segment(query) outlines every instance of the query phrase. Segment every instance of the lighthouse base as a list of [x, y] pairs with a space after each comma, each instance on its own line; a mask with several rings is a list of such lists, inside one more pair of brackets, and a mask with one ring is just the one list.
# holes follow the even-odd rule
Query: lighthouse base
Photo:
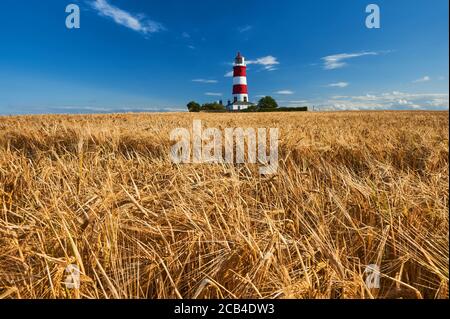
[[238, 111], [245, 110], [252, 106], [254, 106], [254, 104], [247, 102], [237, 101], [239, 102], [230, 103], [232, 104], [227, 105], [227, 110], [230, 111]]

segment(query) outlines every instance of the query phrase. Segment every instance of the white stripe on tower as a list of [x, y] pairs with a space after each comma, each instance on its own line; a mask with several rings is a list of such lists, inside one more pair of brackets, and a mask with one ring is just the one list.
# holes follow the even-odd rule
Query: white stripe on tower
[[243, 76], [239, 77], [234, 77], [233, 80], [233, 85], [247, 85], [247, 78]]
[[248, 94], [236, 94], [233, 96], [237, 97], [238, 101], [242, 101], [241, 102], [245, 100], [244, 98], [246, 98], [247, 102], [248, 100]]

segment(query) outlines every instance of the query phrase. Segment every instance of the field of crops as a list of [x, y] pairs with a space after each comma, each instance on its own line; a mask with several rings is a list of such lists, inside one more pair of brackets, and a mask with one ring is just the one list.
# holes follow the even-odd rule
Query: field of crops
[[[345, 112], [339, 113], [197, 114], [156, 114], [0, 117], [0, 298], [448, 298], [449, 270], [449, 131], [449, 112]], [[244, 127], [280, 129], [278, 174], [261, 177], [256, 164], [172, 164], [170, 133], [173, 128], [191, 128], [194, 119], [201, 119], [205, 127], [227, 128]], [[68, 289], [64, 283], [67, 265], [78, 265], [82, 273], [80, 289]], [[365, 283], [367, 265], [379, 265], [381, 273], [380, 289], [369, 289]]]

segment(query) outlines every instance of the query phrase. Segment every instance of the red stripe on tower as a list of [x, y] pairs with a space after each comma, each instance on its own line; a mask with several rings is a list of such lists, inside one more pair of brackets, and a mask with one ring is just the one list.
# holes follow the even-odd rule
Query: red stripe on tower
[[248, 89], [247, 85], [234, 85], [233, 88], [233, 94], [248, 94]]
[[234, 69], [234, 77], [240, 77], [244, 76], [245, 78], [246, 74], [246, 66], [235, 66]]

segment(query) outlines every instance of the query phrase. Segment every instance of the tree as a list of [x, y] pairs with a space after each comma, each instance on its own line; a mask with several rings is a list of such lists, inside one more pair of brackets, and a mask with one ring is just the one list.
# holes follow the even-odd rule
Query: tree
[[223, 111], [227, 109], [221, 104], [219, 103], [205, 103], [207, 104], [203, 104], [201, 108], [202, 111]]
[[199, 104], [196, 102], [192, 101], [187, 104], [187, 109], [188, 107], [189, 112], [200, 112], [201, 108], [200, 104]]
[[257, 105], [253, 104], [251, 105], [246, 109], [242, 111], [246, 112], [258, 112], [259, 109]]
[[260, 99], [258, 103], [258, 108], [263, 109], [273, 109], [278, 108], [278, 105], [274, 98], [270, 97], [271, 96], [267, 96], [265, 97]]

